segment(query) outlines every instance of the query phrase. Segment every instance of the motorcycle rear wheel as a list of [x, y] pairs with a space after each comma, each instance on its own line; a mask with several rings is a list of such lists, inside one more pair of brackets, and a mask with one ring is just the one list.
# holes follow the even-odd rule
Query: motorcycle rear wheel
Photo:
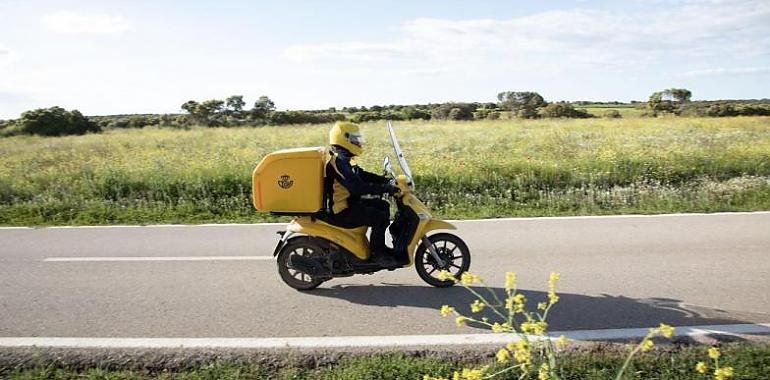
[[314, 289], [325, 281], [317, 279], [305, 273], [292, 268], [289, 260], [292, 255], [299, 255], [310, 258], [316, 258], [323, 254], [321, 248], [306, 238], [297, 238], [287, 243], [281, 250], [277, 258], [278, 271], [281, 278], [287, 285], [297, 290], [305, 291]]
[[462, 239], [455, 235], [447, 233], [440, 233], [429, 236], [428, 239], [434, 247], [438, 253], [440, 258], [445, 262], [445, 266], [440, 266], [432, 256], [427, 246], [423, 243], [420, 244], [415, 255], [415, 267], [420, 277], [427, 283], [436, 287], [448, 287], [453, 286], [455, 282], [451, 280], [439, 280], [438, 273], [442, 270], [446, 270], [456, 278], [459, 279], [464, 272], [468, 271], [470, 264], [470, 253], [468, 247]]

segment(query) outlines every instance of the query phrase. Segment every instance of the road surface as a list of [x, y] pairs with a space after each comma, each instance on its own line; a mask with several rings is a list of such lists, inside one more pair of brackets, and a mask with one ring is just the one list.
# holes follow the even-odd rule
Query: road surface
[[[476, 326], [456, 327], [452, 318], [440, 318], [438, 308], [447, 303], [466, 311], [473, 298], [462, 288], [437, 289], [422, 283], [413, 268], [333, 280], [310, 292], [298, 292], [281, 283], [271, 256], [281, 225], [248, 225], [57, 228], [0, 228], [0, 337], [96, 337], [237, 338], [424, 335], [437, 334], [474, 334], [486, 331]], [[533, 304], [545, 298], [546, 281], [551, 271], [562, 272], [558, 290], [561, 300], [552, 311], [550, 329], [561, 331], [645, 327], [664, 322], [677, 326], [770, 323], [770, 213], [738, 213], [734, 214], [510, 219], [458, 222], [457, 234], [467, 241], [472, 253], [472, 268], [500, 291], [506, 269], [518, 272], [520, 287]]]

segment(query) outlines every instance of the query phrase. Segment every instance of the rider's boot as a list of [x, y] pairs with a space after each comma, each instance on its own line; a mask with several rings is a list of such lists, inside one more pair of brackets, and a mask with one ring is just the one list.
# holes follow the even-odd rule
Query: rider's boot
[[397, 261], [393, 256], [389, 254], [388, 249], [382, 251], [373, 251], [370, 261], [379, 265], [386, 268], [398, 267], [399, 265]]

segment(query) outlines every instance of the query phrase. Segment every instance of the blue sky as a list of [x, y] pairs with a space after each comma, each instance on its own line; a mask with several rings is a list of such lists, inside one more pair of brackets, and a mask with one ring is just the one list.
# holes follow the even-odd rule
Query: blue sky
[[533, 1], [219, 1], [34, 1], [0, 0], [0, 118], [15, 118], [24, 110], [57, 105], [91, 114], [179, 112], [179, 106], [187, 100], [222, 99], [233, 94], [244, 95], [249, 104], [261, 95], [269, 95], [280, 109], [324, 109], [330, 107], [458, 101], [494, 101], [496, 93], [505, 90], [535, 90], [549, 100], [643, 100], [654, 91], [672, 87], [688, 87], [697, 99], [770, 98], [770, 2], [765, 0]]

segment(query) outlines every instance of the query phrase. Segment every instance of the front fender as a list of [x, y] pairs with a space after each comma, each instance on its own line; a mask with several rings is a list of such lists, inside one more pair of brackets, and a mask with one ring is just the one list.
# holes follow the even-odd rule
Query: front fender
[[442, 229], [447, 230], [456, 230], [457, 228], [456, 226], [448, 222], [442, 220], [436, 219], [430, 219], [426, 225], [423, 230], [423, 235], [430, 231]]

